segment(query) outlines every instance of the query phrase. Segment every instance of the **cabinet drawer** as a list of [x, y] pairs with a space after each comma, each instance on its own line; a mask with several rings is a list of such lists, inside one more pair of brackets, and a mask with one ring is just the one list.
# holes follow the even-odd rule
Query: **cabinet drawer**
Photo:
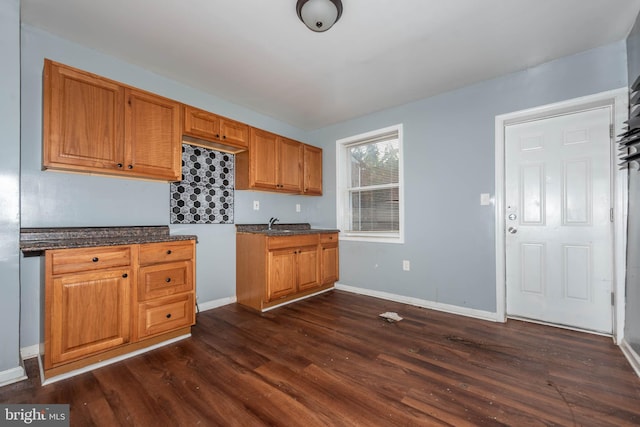
[[140, 268], [138, 278], [138, 296], [139, 300], [147, 300], [153, 298], [166, 296], [193, 290], [193, 263], [190, 261], [180, 261], [180, 262], [152, 265]]
[[195, 319], [194, 300], [193, 293], [183, 294], [162, 298], [139, 304], [138, 321], [138, 337], [142, 338], [176, 329], [183, 327], [189, 326], [195, 323]]
[[179, 241], [177, 242], [165, 242], [141, 244], [139, 248], [139, 261], [140, 265], [169, 262], [183, 260], [192, 260], [194, 257], [194, 241]]
[[338, 241], [338, 233], [327, 233], [325, 234], [321, 234], [320, 237], [320, 243], [330, 243], [334, 242], [337, 243]]
[[268, 249], [292, 248], [297, 247], [317, 245], [319, 240], [317, 234], [309, 234], [305, 235], [281, 236], [268, 237], [267, 245]]
[[75, 249], [64, 249], [47, 251], [47, 255], [51, 260], [52, 275], [56, 275], [76, 272], [129, 266], [131, 263], [131, 246], [115, 246], [113, 247], [83, 248]]

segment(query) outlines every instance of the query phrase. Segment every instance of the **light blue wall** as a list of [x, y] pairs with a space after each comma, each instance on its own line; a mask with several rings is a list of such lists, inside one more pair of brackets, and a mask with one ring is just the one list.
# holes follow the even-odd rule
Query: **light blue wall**
[[[627, 266], [626, 289], [625, 339], [640, 355], [640, 173], [637, 165], [633, 164], [629, 169], [629, 196], [628, 229]], [[640, 73], [640, 16], [636, 21], [635, 25], [627, 39], [628, 71], [630, 86]]]
[[[169, 184], [147, 181], [46, 171], [41, 171], [42, 153], [42, 70], [45, 57], [186, 103], [212, 111], [279, 134], [304, 141], [306, 133], [298, 129], [170, 80], [112, 57], [60, 38], [25, 24], [22, 28], [22, 73], [21, 77], [22, 107], [22, 201], [21, 205], [22, 227], [161, 225], [169, 224]], [[199, 303], [235, 296], [235, 225], [181, 225], [171, 227], [172, 233], [197, 235], [197, 295]], [[311, 197], [275, 195], [268, 193], [241, 191], [236, 193], [235, 223], [264, 223], [272, 216], [278, 216], [282, 221], [319, 223], [315, 207], [317, 202]], [[21, 256], [22, 285], [21, 342], [22, 347], [39, 343], [41, 267], [39, 258]], [[260, 211], [252, 211], [253, 199], [262, 202]], [[294, 212], [296, 203], [301, 204], [301, 213]], [[17, 82], [11, 86], [17, 90]]]
[[[494, 171], [494, 126], [497, 115], [627, 86], [625, 40], [451, 92], [373, 114], [316, 131], [310, 138], [311, 142], [324, 148], [326, 198], [322, 207], [322, 218], [328, 218], [335, 214], [335, 140], [399, 123], [404, 124], [406, 243], [401, 245], [351, 242], [340, 242], [340, 282], [344, 284], [447, 304], [492, 312], [496, 311], [495, 234], [493, 206], [480, 206], [480, 193], [495, 194]], [[411, 272], [402, 271], [402, 259], [411, 260]]]
[[2, 151], [0, 158], [0, 278], [0, 325], [0, 382], [14, 378], [20, 373], [19, 344], [20, 287], [18, 266], [19, 248], [19, 179], [20, 137], [20, 94], [19, 90], [20, 76], [20, 53], [19, 0], [0, 1], [0, 55], [3, 59], [0, 64], [0, 136]]

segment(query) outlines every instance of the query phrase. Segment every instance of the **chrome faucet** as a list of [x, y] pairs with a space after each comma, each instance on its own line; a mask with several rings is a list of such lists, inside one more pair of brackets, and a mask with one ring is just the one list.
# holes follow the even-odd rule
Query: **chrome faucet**
[[268, 224], [268, 230], [272, 230], [272, 226], [278, 221], [279, 221], [279, 219], [274, 217], [271, 217]]

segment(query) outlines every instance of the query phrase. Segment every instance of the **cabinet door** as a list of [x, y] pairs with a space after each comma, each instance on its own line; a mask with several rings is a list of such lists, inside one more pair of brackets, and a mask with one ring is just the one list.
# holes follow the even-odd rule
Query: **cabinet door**
[[322, 149], [312, 146], [304, 145], [304, 176], [303, 193], [309, 195], [322, 195]]
[[321, 244], [321, 283], [326, 284], [333, 283], [337, 281], [339, 277], [339, 259], [338, 242], [333, 243], [325, 243]]
[[301, 248], [297, 250], [297, 269], [298, 289], [299, 291], [310, 289], [320, 285], [319, 272], [318, 245], [314, 246], [310, 246]]
[[188, 106], [184, 106], [184, 133], [188, 135], [209, 140], [216, 140], [220, 138], [220, 117], [214, 114]]
[[249, 126], [245, 124], [224, 118], [222, 118], [220, 122], [220, 134], [221, 142], [240, 147], [248, 147], [249, 141]]
[[285, 138], [279, 136], [277, 169], [278, 171], [278, 188], [283, 191], [298, 193], [302, 193], [302, 173], [303, 151], [303, 144], [299, 142]]
[[165, 179], [169, 181], [179, 181], [181, 177], [181, 134], [180, 119], [181, 105], [174, 101], [145, 92], [127, 88], [126, 93], [125, 124], [125, 142], [127, 154], [124, 168], [132, 175]]
[[282, 249], [268, 252], [267, 272], [268, 272], [266, 301], [270, 301], [284, 297], [296, 292], [296, 255], [294, 249]]
[[45, 168], [53, 168], [75, 170], [120, 171], [124, 161], [123, 117], [124, 88], [114, 82], [46, 60], [44, 69], [43, 154], [43, 164]]
[[251, 127], [250, 136], [250, 142], [249, 183], [250, 187], [269, 189], [277, 189], [277, 184], [276, 166], [277, 158], [277, 149], [278, 139], [277, 135]]
[[45, 340], [49, 343], [49, 354], [45, 354], [45, 368], [78, 359], [113, 348], [128, 342], [130, 333], [130, 306], [131, 270], [127, 268], [65, 275], [52, 278], [46, 293], [46, 320], [48, 324]]

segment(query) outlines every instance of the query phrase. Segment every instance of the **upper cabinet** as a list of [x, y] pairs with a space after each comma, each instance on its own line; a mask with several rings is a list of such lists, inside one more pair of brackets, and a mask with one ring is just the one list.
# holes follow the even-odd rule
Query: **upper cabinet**
[[43, 92], [43, 168], [169, 181], [181, 181], [181, 156], [182, 142], [235, 154], [236, 190], [251, 189], [295, 194], [322, 195], [322, 149], [281, 136], [190, 106], [49, 60], [45, 60]]
[[254, 189], [293, 193], [302, 193], [303, 177], [303, 144], [299, 142], [259, 129], [251, 128], [249, 148], [248, 152], [236, 154], [236, 189]]
[[317, 195], [322, 195], [322, 149], [312, 146], [259, 129], [250, 128], [249, 151], [236, 154], [236, 189], [242, 190], [249, 189], [271, 191], [296, 194]]
[[128, 87], [107, 79], [45, 59], [44, 81], [43, 144], [43, 167], [54, 169], [80, 171], [172, 181], [181, 180], [181, 104], [153, 94]]
[[309, 195], [322, 195], [322, 149], [317, 147], [305, 144], [303, 149], [304, 155], [303, 190], [304, 194]]
[[245, 124], [189, 106], [184, 106], [184, 134], [191, 137], [208, 141], [220, 144], [221, 151], [238, 152], [247, 150], [249, 142], [249, 126]]

